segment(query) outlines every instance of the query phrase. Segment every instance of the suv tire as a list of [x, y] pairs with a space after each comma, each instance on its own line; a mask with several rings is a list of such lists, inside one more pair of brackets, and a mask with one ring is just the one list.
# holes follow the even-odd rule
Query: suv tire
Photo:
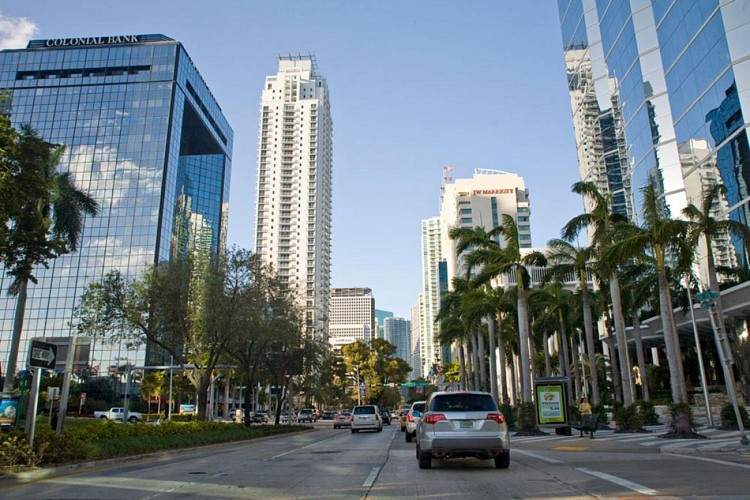
[[432, 456], [430, 452], [425, 452], [420, 450], [419, 459], [419, 468], [422, 469], [430, 469], [431, 467]]
[[359, 430], [351, 429], [351, 433], [357, 433], [358, 431]]
[[405, 436], [405, 440], [407, 443], [411, 443], [414, 436], [407, 430]]
[[510, 464], [510, 451], [505, 451], [501, 453], [501, 454], [494, 458], [495, 466], [498, 469], [507, 469]]
[[378, 428], [377, 427], [377, 432], [382, 432], [383, 428], [382, 430], [382, 427]]

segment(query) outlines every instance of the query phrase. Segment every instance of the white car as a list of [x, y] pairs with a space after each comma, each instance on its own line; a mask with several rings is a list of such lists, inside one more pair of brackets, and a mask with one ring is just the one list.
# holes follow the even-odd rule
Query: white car
[[413, 403], [406, 417], [405, 442], [411, 442], [416, 436], [417, 428], [425, 408], [425, 401], [418, 401]]
[[356, 434], [360, 430], [375, 430], [378, 432], [382, 432], [383, 424], [379, 408], [375, 405], [361, 405], [359, 406], [355, 406], [352, 412], [351, 423], [351, 432]]

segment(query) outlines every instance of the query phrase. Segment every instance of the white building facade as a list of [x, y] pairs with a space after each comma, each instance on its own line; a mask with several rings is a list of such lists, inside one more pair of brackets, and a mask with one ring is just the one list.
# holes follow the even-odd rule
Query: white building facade
[[419, 340], [420, 346], [420, 355], [423, 374], [429, 373], [433, 364], [442, 364], [439, 336], [439, 325], [435, 321], [439, 310], [440, 298], [440, 277], [439, 272], [440, 264], [443, 259], [442, 244], [442, 229], [440, 217], [433, 217], [428, 219], [422, 220], [421, 235], [422, 263], [422, 288], [419, 305], [421, 311], [419, 321], [420, 336]]
[[329, 313], [329, 331], [328, 342], [334, 350], [357, 341], [363, 341], [368, 343], [374, 338], [376, 325], [375, 318], [375, 301], [370, 288], [335, 288], [331, 290]]
[[327, 82], [317, 71], [317, 65], [313, 55], [278, 56], [278, 73], [267, 77], [262, 91], [258, 157], [255, 234], [255, 249], [265, 262], [271, 263], [282, 281], [295, 289], [303, 312], [307, 337], [326, 338], [328, 330], [328, 317], [330, 290], [331, 250], [332, 165], [332, 125]]
[[411, 351], [411, 357], [409, 361], [413, 371], [409, 374], [411, 379], [416, 379], [422, 377], [421, 339], [421, 313], [423, 309], [420, 305], [422, 302], [420, 298], [420, 304], [413, 306], [410, 311], [411, 321], [411, 335], [410, 337], [411, 343], [410, 347]]

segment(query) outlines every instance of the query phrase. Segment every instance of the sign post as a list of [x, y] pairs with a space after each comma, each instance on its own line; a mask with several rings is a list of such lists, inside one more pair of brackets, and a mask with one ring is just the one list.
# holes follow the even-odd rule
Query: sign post
[[34, 369], [32, 392], [30, 396], [30, 408], [26, 417], [26, 430], [30, 446], [33, 446], [34, 441], [36, 418], [38, 407], [38, 401], [42, 369], [53, 369], [56, 361], [57, 347], [56, 345], [37, 340], [31, 340], [29, 351], [29, 357], [28, 366]]

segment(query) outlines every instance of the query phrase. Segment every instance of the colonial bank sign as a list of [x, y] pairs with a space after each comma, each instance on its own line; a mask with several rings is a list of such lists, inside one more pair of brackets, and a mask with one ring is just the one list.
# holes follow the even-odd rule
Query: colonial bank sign
[[95, 46], [125, 44], [160, 41], [170, 41], [173, 40], [163, 35], [121, 35], [119, 36], [101, 36], [91, 37], [63, 38], [40, 40], [33, 40], [28, 43], [27, 48], [32, 49]]

